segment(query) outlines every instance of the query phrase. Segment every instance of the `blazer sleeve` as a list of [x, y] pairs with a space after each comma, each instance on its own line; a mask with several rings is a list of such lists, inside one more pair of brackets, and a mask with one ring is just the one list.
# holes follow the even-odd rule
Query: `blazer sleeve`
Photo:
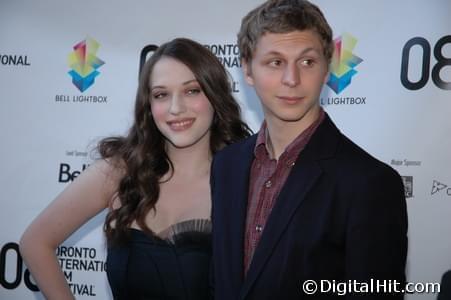
[[[353, 190], [346, 231], [346, 278], [361, 283], [373, 284], [375, 293], [360, 293], [348, 294], [347, 299], [393, 299], [403, 299], [404, 292], [397, 292], [403, 289], [406, 281], [405, 272], [407, 249], [407, 211], [402, 180], [398, 173], [389, 166], [383, 165], [370, 173], [357, 184], [352, 187]], [[379, 289], [377, 293], [376, 284]]]

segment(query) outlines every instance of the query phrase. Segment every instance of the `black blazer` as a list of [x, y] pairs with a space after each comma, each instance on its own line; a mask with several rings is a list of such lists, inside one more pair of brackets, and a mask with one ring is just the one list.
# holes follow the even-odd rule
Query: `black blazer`
[[[299, 156], [279, 195], [262, 234], [247, 275], [243, 276], [243, 246], [250, 168], [254, 157], [253, 152], [257, 135], [225, 148], [216, 155], [213, 162], [211, 179], [213, 206], [213, 247], [212, 286], [216, 300], [251, 299], [303, 299], [308, 296], [302, 290], [303, 281], [314, 279], [320, 289], [321, 280], [332, 280], [349, 283], [351, 279], [359, 283], [372, 279], [405, 281], [405, 267], [407, 251], [407, 212], [402, 181], [397, 172], [387, 165], [375, 159], [343, 135], [327, 115]], [[381, 293], [372, 295], [360, 293], [366, 299], [403, 299], [403, 294], [397, 294], [392, 297]], [[317, 293], [307, 299], [333, 299], [338, 293], [328, 295]], [[324, 289], [333, 287], [323, 282]], [[353, 295], [347, 294], [345, 299], [351, 299]]]

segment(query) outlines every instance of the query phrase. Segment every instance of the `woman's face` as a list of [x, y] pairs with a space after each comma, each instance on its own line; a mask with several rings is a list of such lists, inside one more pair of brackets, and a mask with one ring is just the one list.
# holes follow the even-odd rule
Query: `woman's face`
[[213, 120], [214, 110], [210, 102], [204, 93], [194, 75], [189, 68], [178, 60], [168, 57], [163, 56], [154, 66], [150, 79], [150, 103], [152, 115], [156, 125], [167, 141], [168, 147], [185, 148], [201, 144], [205, 144], [209, 148], [210, 128]]

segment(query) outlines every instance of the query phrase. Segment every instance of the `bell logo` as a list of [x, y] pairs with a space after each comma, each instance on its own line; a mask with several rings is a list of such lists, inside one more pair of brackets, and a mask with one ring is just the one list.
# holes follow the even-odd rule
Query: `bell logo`
[[82, 165], [82, 169], [81, 171], [77, 170], [73, 171], [70, 165], [66, 163], [60, 163], [58, 179], [58, 182], [63, 183], [71, 182], [72, 181], [80, 175], [82, 171], [84, 171], [89, 165], [84, 164]]

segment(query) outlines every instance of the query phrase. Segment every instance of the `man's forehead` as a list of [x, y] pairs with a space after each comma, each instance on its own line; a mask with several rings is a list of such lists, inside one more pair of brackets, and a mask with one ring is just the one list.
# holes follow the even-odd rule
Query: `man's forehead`
[[322, 52], [322, 45], [319, 37], [316, 32], [309, 30], [304, 31], [294, 31], [286, 33], [273, 33], [269, 32], [262, 35], [259, 39], [256, 45], [255, 52], [266, 53], [283, 51], [298, 52], [314, 51], [318, 52]]

